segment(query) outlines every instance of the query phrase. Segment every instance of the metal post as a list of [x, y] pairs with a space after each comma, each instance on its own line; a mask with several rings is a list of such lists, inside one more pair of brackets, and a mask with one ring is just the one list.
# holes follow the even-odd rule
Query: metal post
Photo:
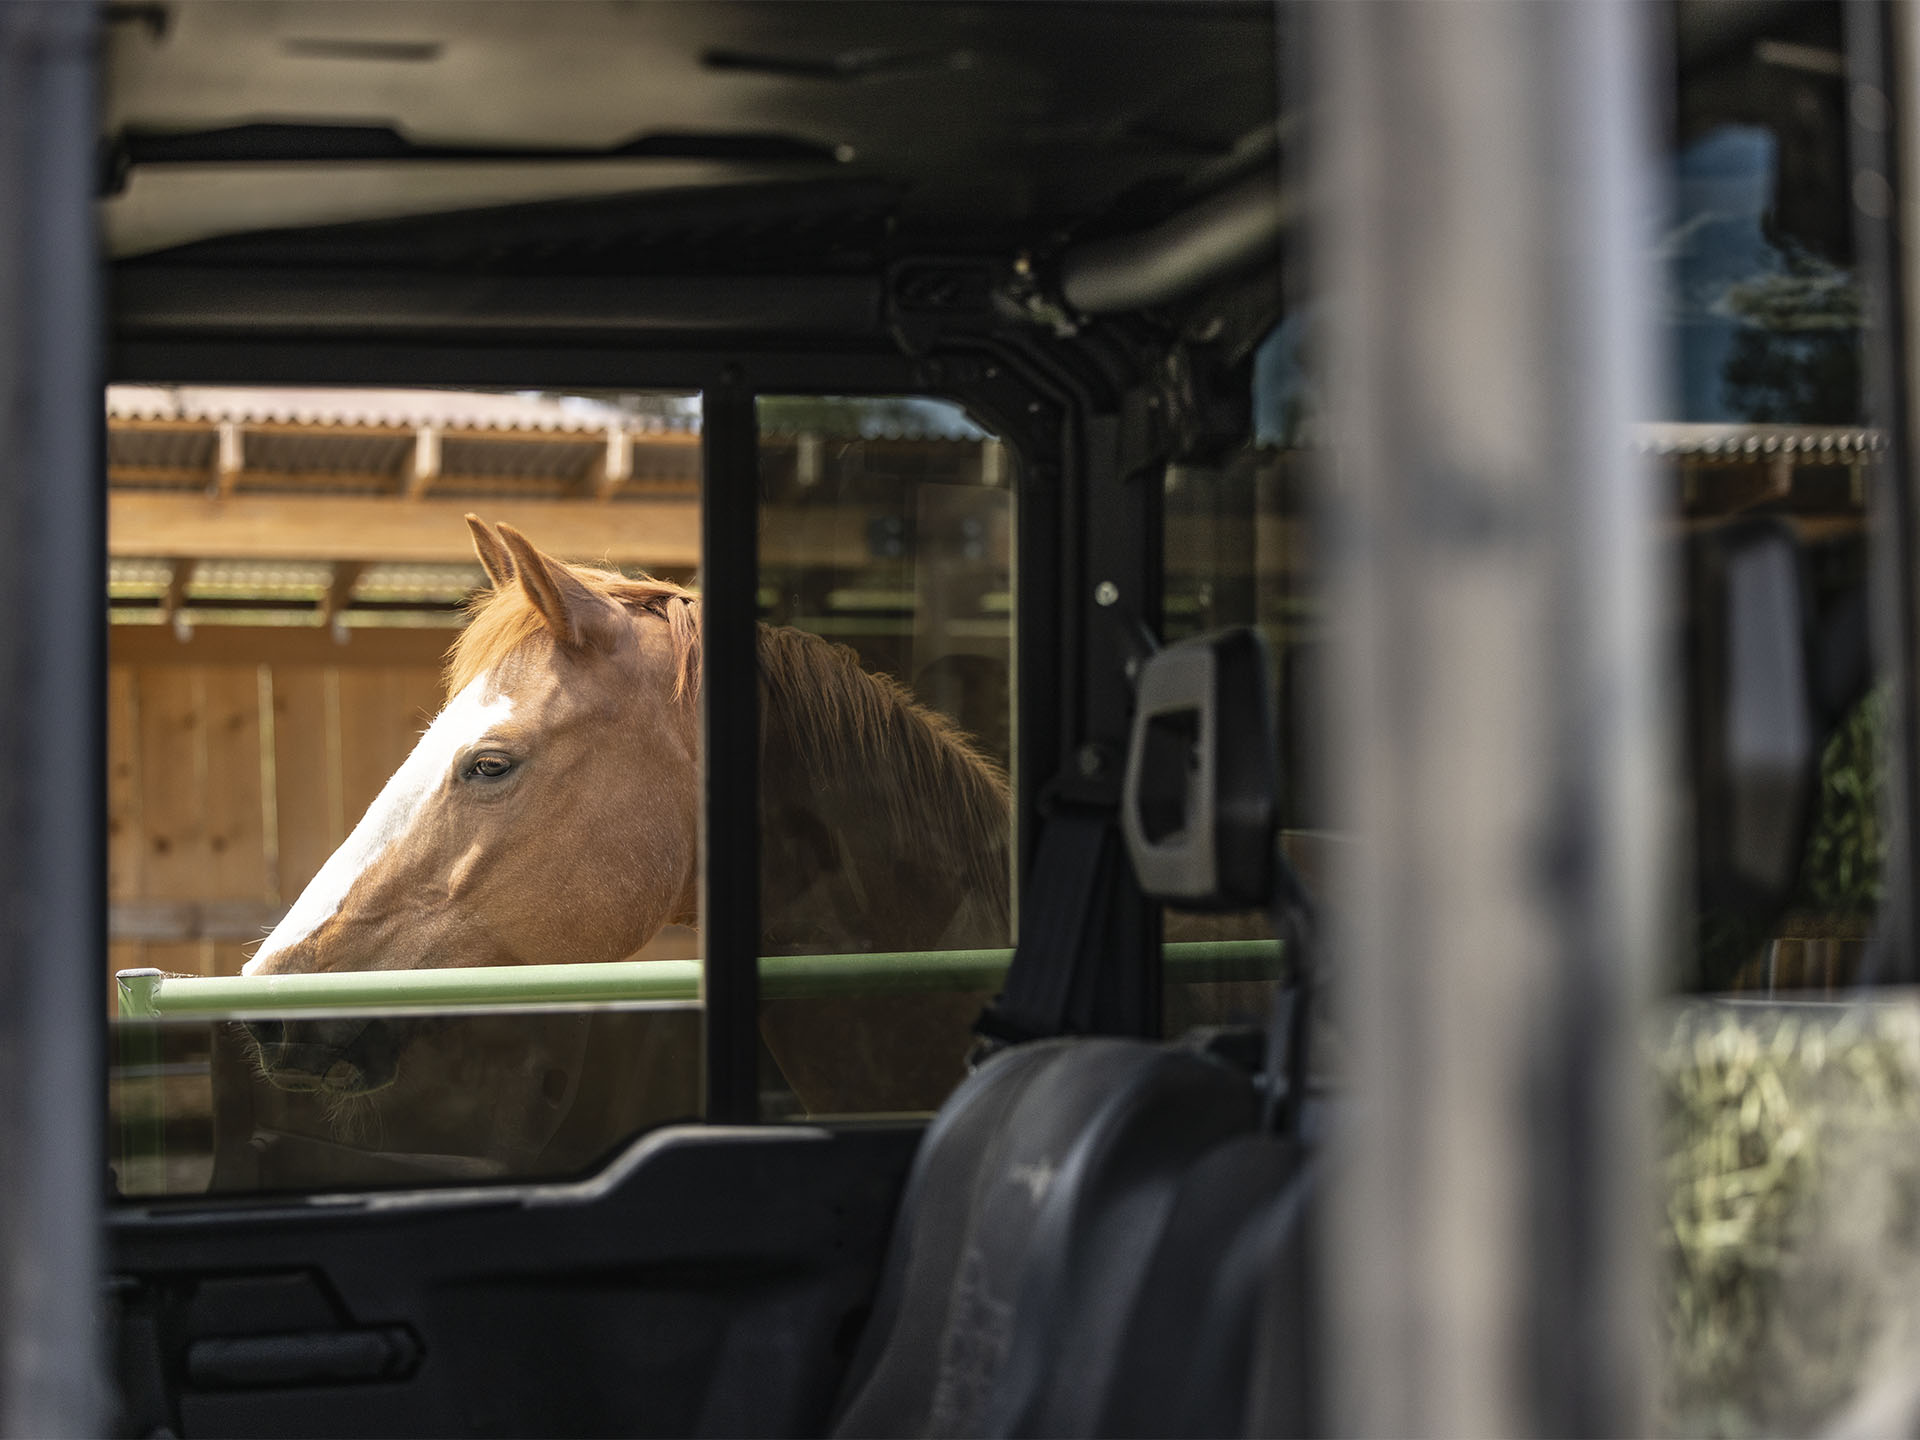
[[703, 395], [702, 596], [702, 754], [704, 785], [702, 841], [706, 1118], [717, 1123], [752, 1123], [758, 1119], [758, 1042], [760, 914], [759, 813], [758, 510], [758, 436], [754, 394], [733, 368]]
[[103, 1169], [104, 797], [104, 493], [98, 449], [102, 424], [95, 237], [91, 195], [94, 170], [96, 5], [0, 0], [0, 996], [0, 1417], [0, 1433], [15, 1436], [93, 1435], [103, 1427], [96, 1327]]
[[1335, 965], [1355, 1100], [1341, 1144], [1329, 1259], [1333, 1424], [1358, 1434], [1644, 1434], [1645, 1274], [1652, 1252], [1634, 1025], [1663, 926], [1669, 855], [1654, 505], [1629, 441], [1629, 422], [1649, 416], [1649, 288], [1642, 273], [1649, 24], [1657, 9], [1614, 1], [1528, 6], [1471, 3], [1320, 6], [1311, 17], [1319, 155], [1316, 250], [1330, 288], [1328, 396], [1334, 413], [1330, 575], [1337, 659], [1335, 811], [1360, 839], [1337, 882]]
[[1920, 292], [1908, 219], [1894, 197], [1916, 193], [1913, 60], [1920, 51], [1920, 33], [1910, 8], [1877, 2], [1844, 6], [1854, 211], [1852, 218], [1863, 289], [1876, 322], [1861, 332], [1869, 421], [1885, 434], [1883, 457], [1869, 495], [1868, 527], [1875, 672], [1888, 693], [1890, 740], [1886, 746], [1888, 830], [1887, 879], [1875, 924], [1878, 943], [1869, 947], [1866, 980], [1910, 985], [1920, 981], [1920, 952], [1916, 952], [1914, 898], [1920, 879], [1920, 765], [1920, 677], [1915, 674], [1915, 656], [1920, 647], [1920, 579], [1915, 563], [1920, 535], [1909, 457], [1920, 453], [1920, 416], [1908, 389], [1907, 347], [1920, 319]]

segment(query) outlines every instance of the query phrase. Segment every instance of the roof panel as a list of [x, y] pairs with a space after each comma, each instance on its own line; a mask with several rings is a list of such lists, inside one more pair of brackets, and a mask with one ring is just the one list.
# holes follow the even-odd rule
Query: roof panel
[[[389, 131], [396, 156], [413, 146], [440, 147], [441, 154], [341, 164], [339, 145], [326, 162], [135, 165], [125, 191], [103, 205], [116, 254], [131, 255], [204, 237], [575, 195], [730, 189], [782, 180], [866, 180], [896, 187], [899, 215], [910, 231], [951, 244], [981, 246], [1077, 226], [1137, 199], [1163, 212], [1274, 117], [1277, 59], [1272, 5], [1257, 3], [980, 3], [840, 4], [803, 0], [656, 0], [639, 6], [571, 0], [416, 0], [404, 6], [264, 0], [175, 0], [164, 36], [136, 23], [112, 27], [105, 104], [107, 131], [210, 132], [263, 124]], [[563, 151], [544, 160], [500, 153], [530, 146]], [[644, 158], [603, 154], [635, 142], [656, 152]], [[733, 148], [739, 160], [684, 158]], [[449, 160], [446, 146], [492, 152]]]

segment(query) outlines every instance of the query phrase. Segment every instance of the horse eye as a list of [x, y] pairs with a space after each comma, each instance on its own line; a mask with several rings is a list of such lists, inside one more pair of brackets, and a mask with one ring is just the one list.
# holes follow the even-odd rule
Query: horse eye
[[486, 778], [490, 779], [504, 777], [513, 767], [513, 761], [506, 756], [496, 753], [485, 753], [476, 757], [471, 763], [467, 772], [470, 777]]

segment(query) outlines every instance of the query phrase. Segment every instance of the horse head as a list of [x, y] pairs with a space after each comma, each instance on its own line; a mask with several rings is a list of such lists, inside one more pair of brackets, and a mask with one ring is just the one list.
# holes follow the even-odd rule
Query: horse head
[[[449, 657], [447, 702], [405, 761], [242, 971], [258, 975], [620, 960], [668, 923], [695, 919], [698, 830], [697, 625], [692, 597], [672, 585], [568, 566], [544, 555], [511, 526], [490, 527], [468, 515], [477, 553], [492, 583]], [[356, 1020], [253, 1027], [265, 1074], [285, 1088], [351, 1092], [377, 1088], [393, 1077], [393, 1048]]]

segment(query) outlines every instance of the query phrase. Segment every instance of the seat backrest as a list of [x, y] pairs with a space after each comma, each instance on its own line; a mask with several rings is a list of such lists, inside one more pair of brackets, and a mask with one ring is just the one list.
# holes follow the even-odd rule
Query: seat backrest
[[1208, 1152], [1256, 1127], [1260, 1104], [1251, 1076], [1193, 1050], [1112, 1039], [1084, 1039], [1017, 1046], [991, 1059], [958, 1090], [928, 1132], [904, 1197], [872, 1319], [853, 1367], [837, 1435], [1017, 1435], [1079, 1428], [1076, 1417], [1093, 1418], [1083, 1397], [1105, 1395], [1119, 1366], [1137, 1300], [1187, 1174]]
[[1317, 1169], [1298, 1147], [1267, 1134], [1250, 1134], [1220, 1145], [1187, 1171], [1132, 1313], [1111, 1382], [1099, 1396], [1077, 1396], [1078, 1411], [1056, 1410], [1051, 1433], [1149, 1437], [1313, 1434], [1317, 1428], [1312, 1382], [1317, 1371], [1309, 1309], [1314, 1294], [1315, 1222], [1319, 1190]]

